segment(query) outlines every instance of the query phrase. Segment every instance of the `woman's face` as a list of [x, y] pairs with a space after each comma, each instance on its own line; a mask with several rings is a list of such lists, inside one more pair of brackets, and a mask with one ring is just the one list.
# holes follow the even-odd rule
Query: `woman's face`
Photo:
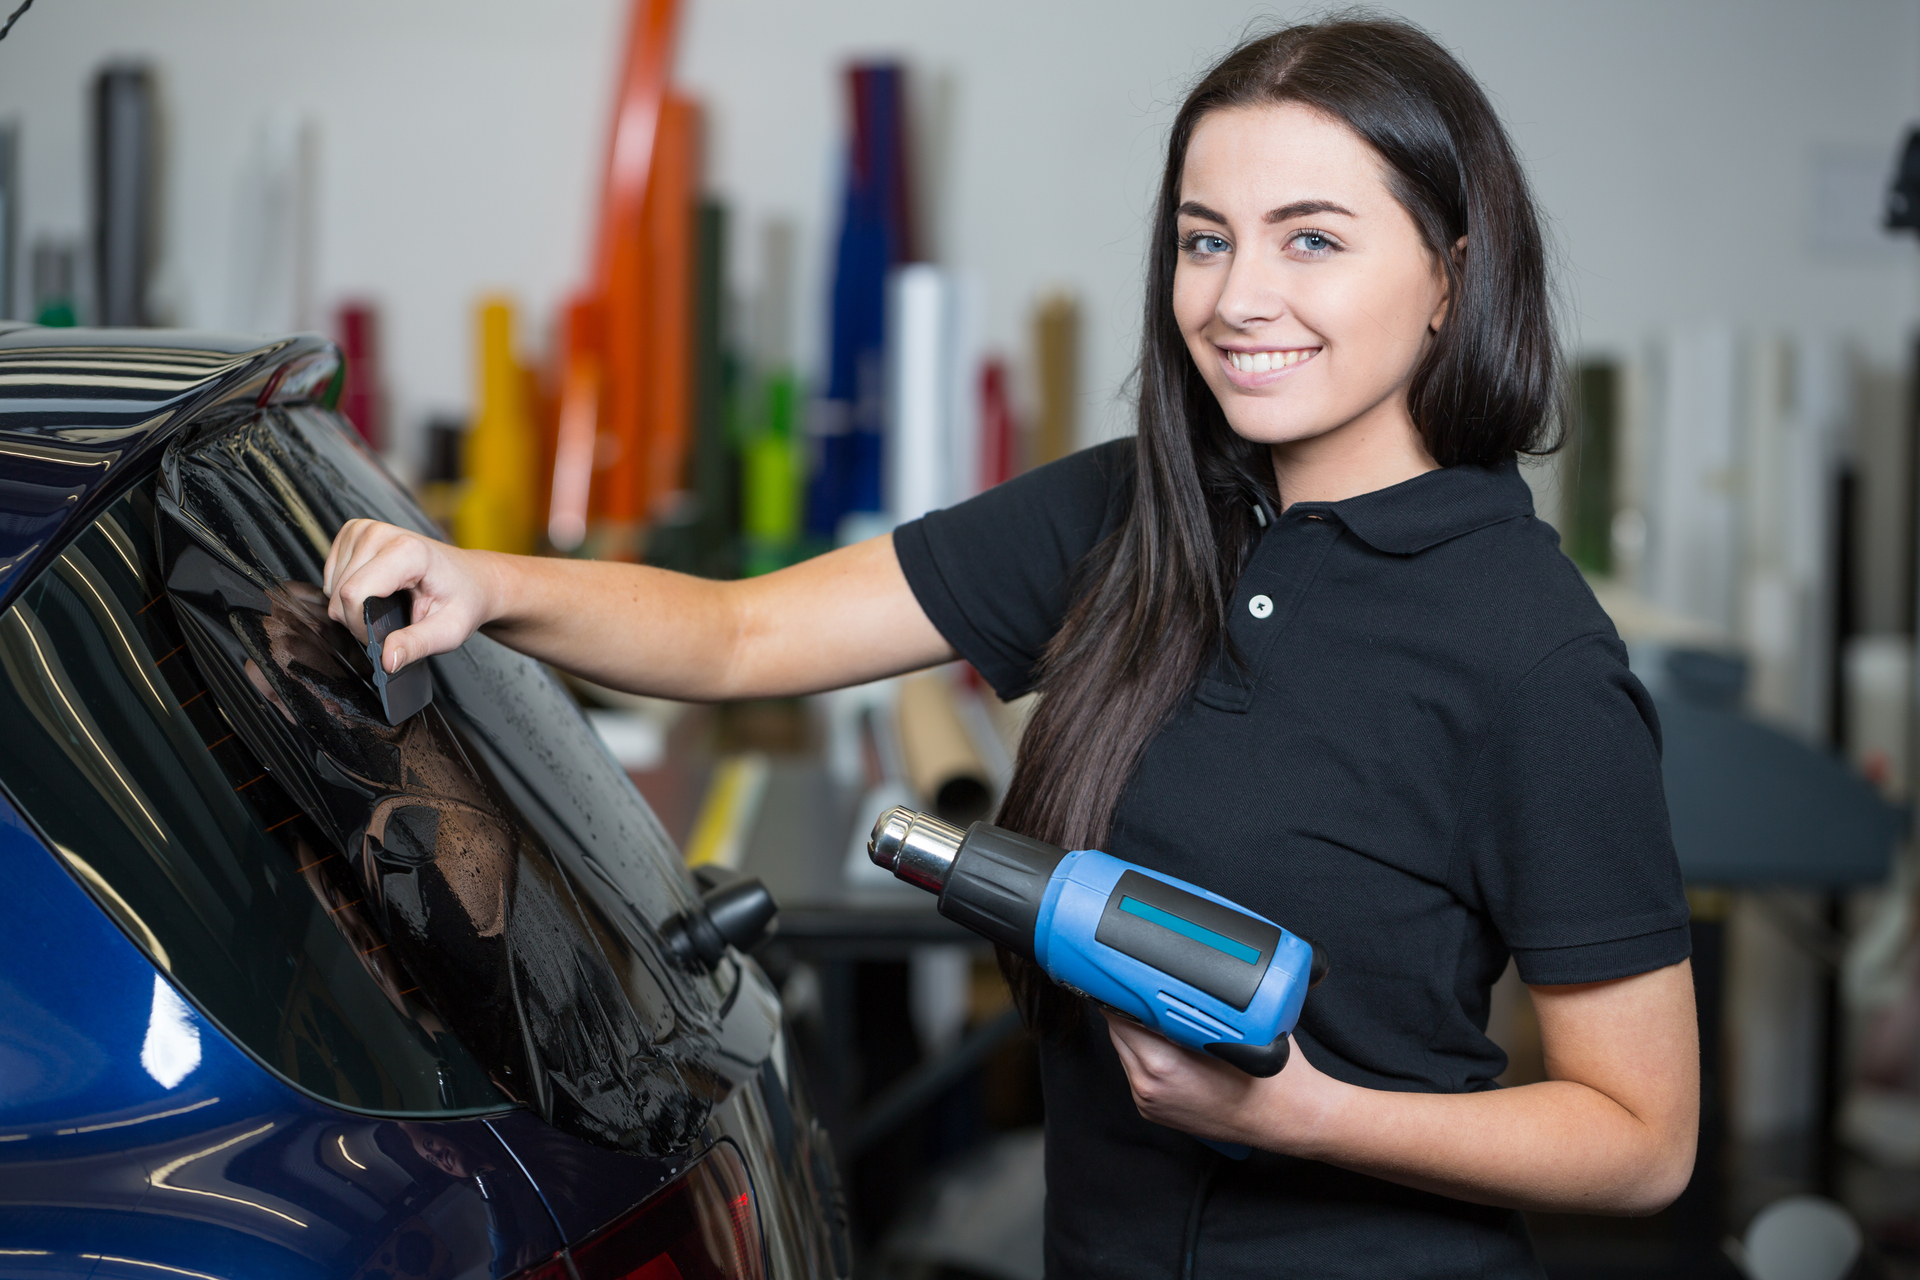
[[1180, 248], [1174, 283], [1174, 314], [1193, 358], [1237, 435], [1272, 446], [1303, 442], [1362, 422], [1411, 426], [1406, 405], [1407, 382], [1445, 311], [1445, 276], [1405, 210], [1390, 193], [1379, 156], [1346, 125], [1300, 104], [1224, 109], [1204, 116], [1192, 135], [1181, 180], [1178, 226]]

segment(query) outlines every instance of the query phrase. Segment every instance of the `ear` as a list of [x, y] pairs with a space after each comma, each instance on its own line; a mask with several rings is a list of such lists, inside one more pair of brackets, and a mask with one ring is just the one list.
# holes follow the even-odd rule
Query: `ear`
[[[1439, 275], [1440, 297], [1435, 309], [1429, 320], [1429, 331], [1437, 333], [1444, 321], [1451, 301], [1450, 286], [1451, 277], [1445, 272], [1440, 270], [1437, 262], [1435, 266]], [[1451, 251], [1454, 267], [1458, 270], [1463, 264], [1467, 238], [1464, 234], [1454, 242]]]

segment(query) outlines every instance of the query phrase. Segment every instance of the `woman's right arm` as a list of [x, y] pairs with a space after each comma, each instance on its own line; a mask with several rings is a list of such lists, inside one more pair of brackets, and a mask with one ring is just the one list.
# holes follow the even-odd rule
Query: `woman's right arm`
[[906, 580], [888, 535], [828, 553], [775, 573], [734, 581], [710, 580], [644, 566], [465, 550], [372, 520], [351, 520], [340, 530], [327, 559], [323, 584], [331, 616], [364, 639], [363, 602], [405, 589], [414, 593], [412, 624], [388, 637], [382, 656], [388, 669], [456, 648], [477, 629], [524, 653], [600, 684], [637, 693], [688, 700], [783, 696], [845, 686], [949, 661], [955, 653], [924, 614]]

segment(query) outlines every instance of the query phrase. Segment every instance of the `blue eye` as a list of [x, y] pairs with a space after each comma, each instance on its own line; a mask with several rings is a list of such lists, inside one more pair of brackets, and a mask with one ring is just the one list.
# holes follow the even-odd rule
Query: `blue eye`
[[1187, 237], [1182, 246], [1186, 252], [1199, 255], [1209, 255], [1229, 252], [1231, 247], [1224, 238], [1214, 233], [1196, 232]]
[[1292, 246], [1309, 254], [1318, 255], [1332, 251], [1338, 247], [1330, 237], [1317, 231], [1307, 230], [1296, 233], [1289, 242]]

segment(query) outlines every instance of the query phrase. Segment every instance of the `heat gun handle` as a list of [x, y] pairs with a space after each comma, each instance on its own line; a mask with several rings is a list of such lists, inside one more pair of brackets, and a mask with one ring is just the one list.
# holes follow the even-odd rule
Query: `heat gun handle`
[[1267, 1045], [1261, 1046], [1238, 1042], [1223, 1042], [1209, 1043], [1204, 1047], [1206, 1052], [1252, 1076], [1264, 1078], [1279, 1074], [1287, 1064], [1290, 1054], [1290, 1037], [1283, 1032]]

